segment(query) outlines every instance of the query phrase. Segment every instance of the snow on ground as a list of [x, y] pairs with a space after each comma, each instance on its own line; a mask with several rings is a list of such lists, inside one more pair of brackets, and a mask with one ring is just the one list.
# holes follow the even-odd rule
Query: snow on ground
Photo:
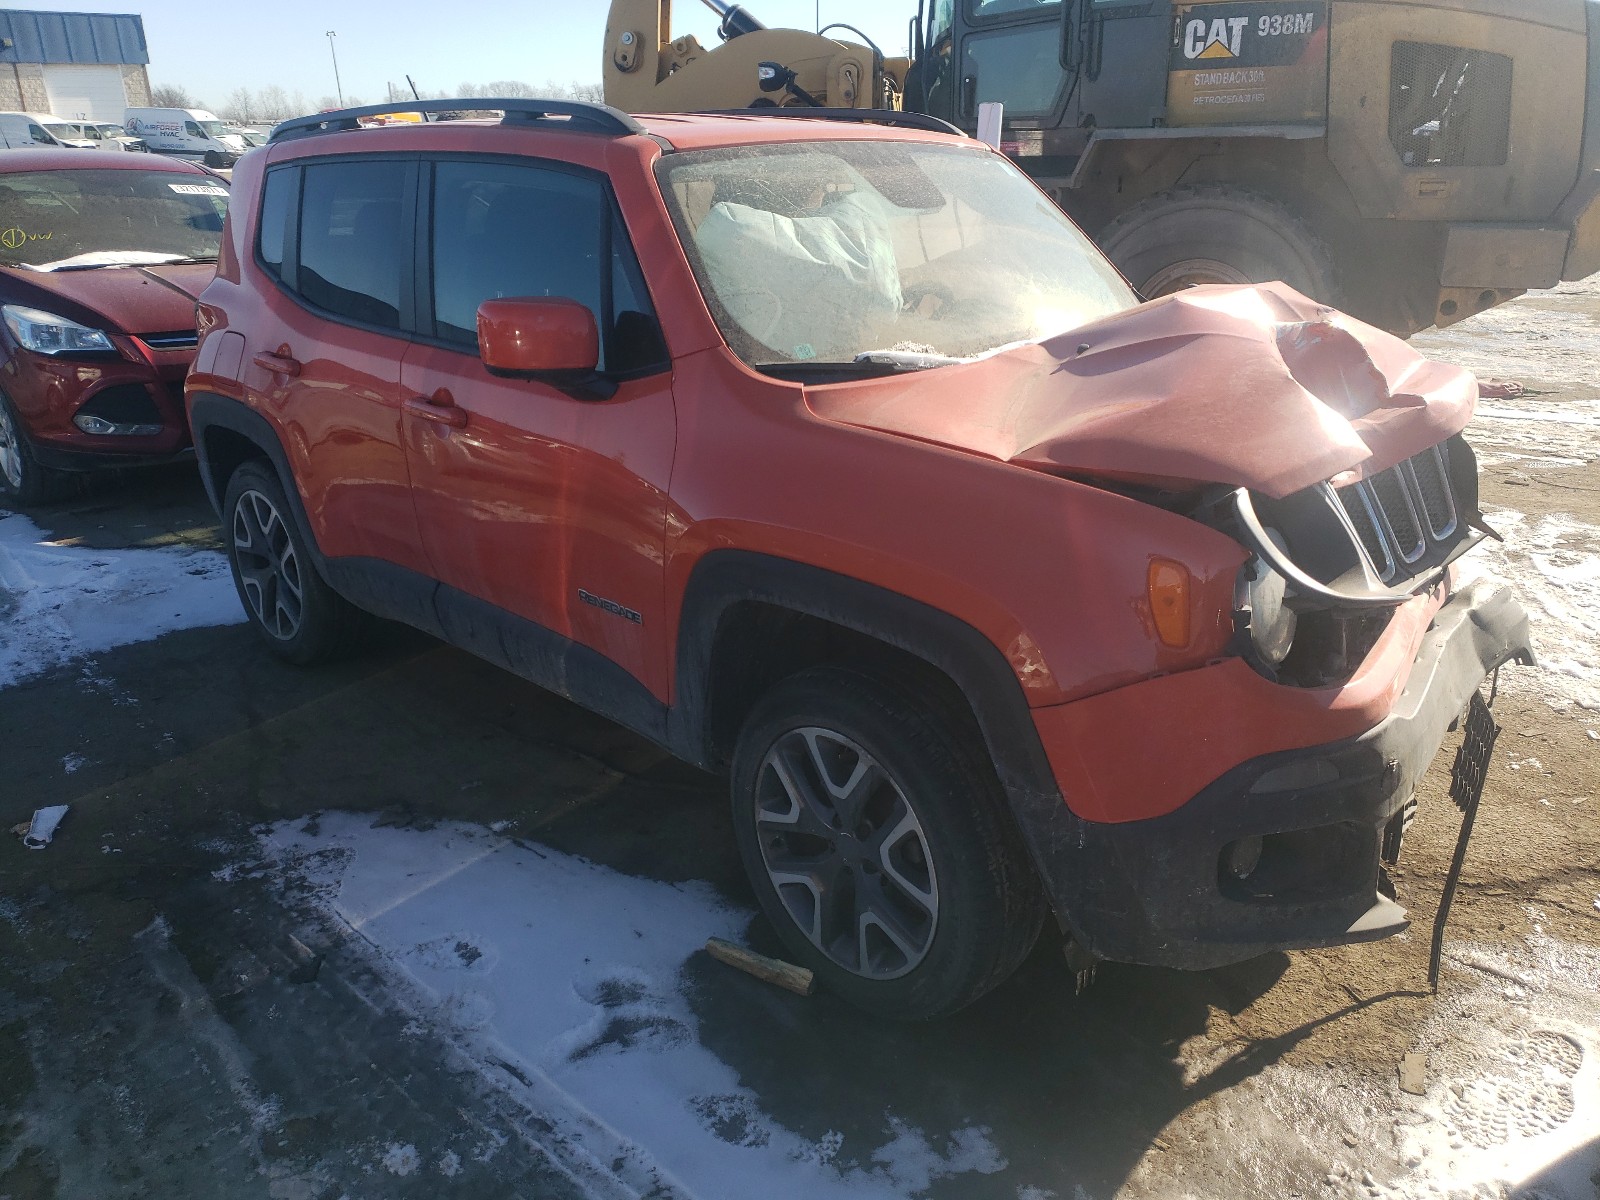
[[[919, 1196], [937, 1182], [1006, 1172], [1009, 1163], [984, 1127], [923, 1131], [888, 1111], [876, 1144], [854, 1146], [832, 1131], [813, 1141], [777, 1124], [728, 1066], [701, 1044], [682, 969], [710, 935], [738, 937], [750, 914], [731, 909], [703, 886], [648, 882], [461, 823], [425, 831], [370, 827], [371, 816], [324, 814], [309, 835], [298, 822], [277, 825], [262, 840], [269, 874], [359, 934], [392, 995], [412, 1007], [416, 1030], [441, 1030], [492, 1085], [511, 1095], [555, 1131], [539, 1141], [591, 1194], [678, 1197], [789, 1196], [851, 1198]], [[1396, 1178], [1373, 1178], [1359, 1146], [1326, 1167], [1329, 1193], [1372, 1200], [1459, 1200], [1463, 1197], [1592, 1200], [1600, 1143], [1600, 952], [1553, 941], [1541, 931], [1536, 910], [1534, 932], [1523, 942], [1488, 948], [1452, 943], [1447, 956], [1463, 969], [1417, 1037], [1416, 1049], [1427, 1057], [1425, 1096], [1408, 1096], [1357, 1071], [1269, 1064], [1241, 1092], [1217, 1099], [1219, 1127], [1250, 1127], [1282, 1104], [1309, 1104], [1367, 1137], [1390, 1139], [1405, 1167]], [[1056, 1195], [1023, 1181], [1010, 1182], [1019, 1197]]]
[[704, 884], [674, 885], [628, 877], [582, 860], [457, 823], [426, 832], [370, 827], [371, 816], [324, 814], [311, 835], [296, 821], [275, 826], [263, 844], [275, 872], [296, 891], [308, 884], [323, 910], [362, 935], [399, 998], [411, 997], [418, 1020], [447, 1033], [492, 1086], [506, 1090], [555, 1129], [556, 1157], [593, 1195], [782, 1196], [859, 1200], [916, 1195], [941, 1179], [1000, 1172], [1008, 1166], [982, 1126], [926, 1132], [887, 1112], [879, 1143], [853, 1146], [832, 1130], [813, 1141], [777, 1124], [727, 1065], [701, 1044], [683, 978], [683, 965], [712, 936], [738, 939], [751, 914], [729, 908]]
[[1533, 519], [1510, 509], [1489, 509], [1485, 515], [1490, 525], [1506, 539], [1503, 545], [1487, 543], [1461, 561], [1462, 582], [1486, 577], [1510, 584], [1530, 614], [1539, 666], [1533, 673], [1516, 667], [1501, 677], [1505, 687], [1537, 691], [1558, 711], [1570, 711], [1574, 705], [1600, 716], [1600, 529], [1559, 513]]
[[1332, 1195], [1372, 1200], [1594, 1200], [1600, 1168], [1600, 952], [1548, 938], [1537, 926], [1525, 941], [1489, 947], [1450, 943], [1445, 958], [1467, 969], [1440, 993], [1432, 1012], [1416, 1035], [1414, 1050], [1425, 1057], [1424, 1095], [1401, 1093], [1397, 1077], [1378, 1083], [1358, 1075], [1275, 1064], [1250, 1084], [1270, 1109], [1278, 1099], [1311, 1097], [1330, 1117], [1374, 1140], [1386, 1134], [1403, 1166], [1397, 1177], [1379, 1179], [1363, 1168], [1363, 1145], [1356, 1143], [1345, 1160], [1330, 1161], [1325, 1181]]
[[1513, 400], [1487, 400], [1479, 403], [1473, 425], [1468, 435], [1483, 467], [1510, 463], [1525, 467], [1581, 467], [1600, 452], [1600, 400], [1551, 401], [1541, 397], [1524, 397]]
[[1530, 386], [1547, 382], [1600, 389], [1600, 321], [1595, 318], [1595, 298], [1600, 295], [1600, 275], [1581, 282], [1562, 284], [1553, 290], [1532, 293], [1512, 303], [1502, 305], [1446, 329], [1426, 332], [1413, 338], [1411, 344], [1430, 357], [1464, 366], [1485, 379], [1513, 379]]
[[181, 548], [94, 550], [53, 543], [25, 516], [0, 513], [0, 680], [0, 688], [85, 656], [180, 629], [243, 622], [244, 616], [224, 556], [212, 551]]

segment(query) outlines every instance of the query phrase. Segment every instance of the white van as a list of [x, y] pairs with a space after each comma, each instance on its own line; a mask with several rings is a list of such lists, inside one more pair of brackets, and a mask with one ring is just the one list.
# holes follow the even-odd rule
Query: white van
[[230, 166], [247, 148], [243, 140], [235, 133], [228, 131], [221, 120], [211, 113], [203, 110], [140, 107], [128, 109], [123, 124], [127, 134], [142, 140], [150, 152], [199, 159], [207, 166], [221, 168]]
[[51, 132], [48, 126], [59, 125], [65, 130], [65, 122], [51, 115], [20, 112], [0, 112], [0, 146], [13, 149], [32, 148], [83, 148], [91, 143], [72, 138], [69, 134], [58, 135]]
[[140, 151], [144, 149], [142, 141], [126, 135], [122, 128], [116, 124], [75, 120], [59, 123], [52, 121], [46, 123], [46, 130], [63, 143], [72, 146], [113, 152]]

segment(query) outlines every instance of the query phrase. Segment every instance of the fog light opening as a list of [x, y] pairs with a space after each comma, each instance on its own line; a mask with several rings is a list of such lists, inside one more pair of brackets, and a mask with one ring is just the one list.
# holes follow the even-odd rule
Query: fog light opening
[[1245, 881], [1254, 873], [1261, 861], [1264, 844], [1263, 838], [1259, 836], [1250, 836], [1231, 843], [1224, 848], [1222, 858], [1225, 871], [1236, 880]]
[[84, 433], [99, 436], [157, 436], [164, 430], [161, 424], [138, 423], [116, 423], [91, 413], [78, 413], [73, 419], [74, 425]]

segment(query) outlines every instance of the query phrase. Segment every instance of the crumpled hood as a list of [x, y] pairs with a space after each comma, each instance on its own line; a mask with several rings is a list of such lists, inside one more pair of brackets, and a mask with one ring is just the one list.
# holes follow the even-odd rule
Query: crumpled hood
[[1201, 287], [1159, 299], [1041, 343], [933, 371], [806, 389], [807, 403], [822, 418], [934, 442], [1036, 469], [1176, 484], [1205, 482], [1247, 487], [1278, 498], [1343, 474], [1380, 472], [1461, 430], [1471, 418], [1478, 395], [1475, 377], [1460, 368], [1425, 359], [1403, 341], [1303, 296], [1280, 282], [1249, 287]]
[[[180, 263], [167, 265], [126, 266], [77, 271], [35, 272], [18, 269], [7, 270], [9, 278], [41, 294], [29, 304], [73, 319], [108, 327], [114, 332], [133, 334], [172, 332], [196, 328], [195, 305], [199, 294], [215, 276], [215, 264]], [[71, 305], [53, 304], [55, 297], [67, 299]], [[62, 311], [75, 307], [81, 311]]]

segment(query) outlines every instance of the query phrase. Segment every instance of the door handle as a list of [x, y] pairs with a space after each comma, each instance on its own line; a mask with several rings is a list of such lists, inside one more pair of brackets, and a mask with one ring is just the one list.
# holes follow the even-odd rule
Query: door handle
[[425, 397], [417, 396], [409, 398], [405, 401], [405, 408], [414, 415], [453, 428], [464, 428], [468, 422], [468, 412], [452, 403], [437, 402]]
[[253, 360], [256, 365], [270, 372], [291, 376], [298, 376], [302, 369], [301, 363], [289, 354], [287, 346], [281, 346], [277, 352], [262, 352], [255, 354]]

